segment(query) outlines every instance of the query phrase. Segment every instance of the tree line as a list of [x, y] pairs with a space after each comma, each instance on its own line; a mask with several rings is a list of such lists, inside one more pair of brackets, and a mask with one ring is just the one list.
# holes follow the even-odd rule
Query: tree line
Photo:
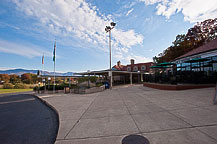
[[153, 61], [156, 63], [169, 62], [182, 55], [208, 42], [217, 38], [217, 18], [213, 19], [209, 19], [202, 22], [198, 23], [188, 30], [187, 34], [181, 34], [177, 35], [175, 41], [171, 43], [173, 44], [170, 46], [165, 50], [157, 56], [153, 57]]
[[10, 83], [14, 84], [14, 85], [18, 83], [31, 84], [36, 84], [38, 80], [38, 78], [36, 74], [26, 73], [24, 74], [21, 75], [21, 76], [14, 74], [9, 75], [7, 74], [0, 74], [0, 82], [3, 83]]

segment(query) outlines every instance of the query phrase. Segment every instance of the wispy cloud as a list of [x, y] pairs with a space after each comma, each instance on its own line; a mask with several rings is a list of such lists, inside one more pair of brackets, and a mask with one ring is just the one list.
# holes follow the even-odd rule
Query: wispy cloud
[[127, 16], [135, 9], [133, 8], [129, 10], [126, 15]]
[[166, 17], [168, 19], [173, 15], [180, 12], [184, 15], [184, 19], [185, 21], [194, 22], [198, 22], [202, 21], [206, 19], [215, 18], [217, 17], [217, 1], [215, 0], [138, 0], [142, 2], [143, 2], [147, 5], [150, 5], [157, 4], [156, 9], [157, 10], [156, 13], [158, 15], [162, 15]]
[[[105, 26], [110, 24], [113, 19], [111, 15], [106, 15], [101, 13], [97, 7], [90, 4], [83, 0], [64, 1], [58, 0], [30, 0], [32, 1], [26, 0], [11, 0], [17, 5], [17, 10], [22, 12], [36, 21], [42, 32], [41, 34], [44, 34], [44, 31], [62, 39], [66, 41], [71, 38], [78, 39], [78, 43], [86, 44], [84, 47], [89, 47], [104, 51], [108, 51], [108, 38], [105, 32]], [[139, 34], [132, 29], [125, 31], [117, 28], [112, 31], [113, 40], [112, 41], [113, 45], [118, 46], [118, 49], [122, 49], [125, 51], [131, 49], [137, 45], [142, 45], [143, 41], [143, 35]], [[128, 12], [129, 14], [134, 10], [132, 9]], [[114, 53], [119, 52], [114, 49]], [[130, 52], [125, 54], [130, 55]], [[74, 44], [79, 45], [81, 44]]]
[[42, 56], [43, 53], [47, 56], [51, 57], [52, 55], [52, 53], [47, 51], [43, 50], [43, 48], [30, 44], [25, 45], [17, 43], [11, 42], [4, 40], [0, 40], [0, 50], [1, 52], [14, 54], [22, 56], [29, 58], [37, 57], [38, 56]]
[[16, 26], [9, 24], [0, 22], [0, 27], [8, 27], [18, 30], [20, 30], [20, 28]]
[[117, 52], [115, 56], [113, 56], [117, 59], [122, 60], [122, 62], [127, 63], [129, 63], [131, 59], [133, 59], [137, 62], [135, 63], [140, 63], [149, 62], [153, 61], [152, 58], [148, 58], [140, 55], [136, 55], [132, 53], [128, 55], [124, 55], [126, 54], [123, 52]]

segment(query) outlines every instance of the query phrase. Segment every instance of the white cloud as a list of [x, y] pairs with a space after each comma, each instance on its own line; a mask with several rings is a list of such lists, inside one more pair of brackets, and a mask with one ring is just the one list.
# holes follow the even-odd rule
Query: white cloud
[[129, 63], [130, 61], [130, 59], [134, 59], [136, 63], [140, 63], [151, 62], [153, 61], [152, 58], [145, 57], [140, 55], [138, 55], [132, 52], [129, 52], [127, 48], [121, 47], [123, 48], [117, 47], [116, 52], [116, 54], [112, 56], [118, 61], [119, 60], [123, 61], [121, 62], [124, 63]]
[[135, 61], [135, 63], [141, 63], [150, 62], [154, 61], [150, 58], [145, 57], [132, 54], [131, 55], [124, 57], [124, 60], [128, 62], [129, 63], [131, 59], [134, 59]]
[[49, 56], [50, 57], [52, 56], [51, 52], [45, 51], [41, 48], [37, 46], [28, 44], [29, 45], [24, 45], [12, 42], [9, 42], [4, 40], [0, 40], [0, 50], [1, 52], [14, 54], [26, 57], [31, 58], [38, 56], [42, 56], [43, 52], [45, 56]]
[[[48, 33], [49, 33], [57, 37], [68, 39], [79, 39], [82, 44], [87, 43], [89, 47], [104, 51], [108, 51], [108, 34], [105, 33], [105, 26], [110, 24], [113, 18], [110, 14], [106, 16], [99, 11], [96, 7], [89, 4], [83, 0], [45, 0], [11, 0], [17, 5], [17, 10], [23, 12], [31, 18], [36, 20], [41, 29]], [[141, 45], [143, 41], [143, 36], [137, 33], [133, 30], [124, 31], [116, 28], [112, 30], [112, 44], [120, 47], [124, 47], [126, 52], [134, 46], [139, 44]], [[134, 9], [131, 9], [130, 13]], [[117, 51], [113, 52], [116, 53]]]
[[124, 47], [128, 47], [129, 48], [137, 44], [142, 44], [143, 40], [143, 36], [135, 33], [134, 30], [130, 30], [126, 31], [118, 30], [114, 29], [112, 33], [112, 36], [114, 36], [116, 41], [117, 42], [124, 46]]
[[138, 1], [143, 2], [147, 5], [150, 5], [161, 2], [167, 3], [169, 1], [167, 0], [140, 0]]
[[126, 15], [127, 16], [135, 9], [133, 8], [129, 10]]
[[158, 15], [162, 15], [166, 17], [168, 19], [173, 15], [181, 11], [184, 16], [184, 20], [191, 22], [199, 22], [208, 19], [217, 17], [217, 1], [215, 0], [169, 0], [138, 0], [142, 2], [143, 2], [147, 5], [150, 5], [157, 4], [156, 9], [157, 10], [156, 13]]

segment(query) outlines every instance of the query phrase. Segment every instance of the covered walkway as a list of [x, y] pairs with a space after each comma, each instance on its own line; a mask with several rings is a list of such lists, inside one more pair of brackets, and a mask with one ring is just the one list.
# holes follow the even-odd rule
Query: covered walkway
[[[130, 84], [139, 83], [143, 82], [143, 78], [146, 73], [138, 71], [138, 72], [119, 71], [112, 71], [112, 83], [113, 85], [124, 84]], [[111, 75], [109, 70], [104, 70], [100, 71], [93, 71], [80, 73], [76, 73], [76, 74], [80, 75], [89, 76], [87, 75], [92, 76], [98, 76], [105, 81], [109, 81]]]

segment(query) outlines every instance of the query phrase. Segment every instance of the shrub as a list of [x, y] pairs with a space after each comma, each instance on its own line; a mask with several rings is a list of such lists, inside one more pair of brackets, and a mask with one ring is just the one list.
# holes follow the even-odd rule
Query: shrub
[[99, 87], [103, 85], [103, 83], [98, 83], [97, 82], [96, 87]]
[[[55, 85], [55, 91], [56, 90], [64, 90], [64, 87], [66, 86], [62, 85]], [[46, 85], [46, 91], [47, 90], [48, 90], [52, 91], [54, 86], [54, 85], [50, 85], [48, 89], [48, 85]], [[45, 86], [41, 86], [39, 89], [42, 90], [44, 90], [45, 88]], [[37, 87], [36, 85], [33, 89], [34, 90], [38, 90], [38, 85]]]
[[95, 76], [90, 76], [88, 79], [88, 75], [87, 77], [82, 77], [78, 78], [78, 83], [82, 83], [83, 82], [88, 81], [89, 78], [90, 82], [95, 83], [97, 79], [97, 77]]
[[16, 84], [15, 84], [14, 88], [17, 89], [24, 89], [29, 88], [24, 84], [18, 83]]
[[36, 86], [32, 89], [35, 91], [38, 90], [38, 86]]
[[28, 85], [25, 84], [27, 88], [32, 89], [36, 86], [38, 85], [35, 84], [26, 84]]
[[15, 87], [10, 83], [5, 83], [3, 86], [4, 89], [13, 89]]
[[[64, 88], [65, 87], [69, 87], [69, 83], [63, 83], [58, 86], [60, 86]], [[77, 87], [78, 86], [74, 84], [70, 84], [70, 88], [72, 89]]]

